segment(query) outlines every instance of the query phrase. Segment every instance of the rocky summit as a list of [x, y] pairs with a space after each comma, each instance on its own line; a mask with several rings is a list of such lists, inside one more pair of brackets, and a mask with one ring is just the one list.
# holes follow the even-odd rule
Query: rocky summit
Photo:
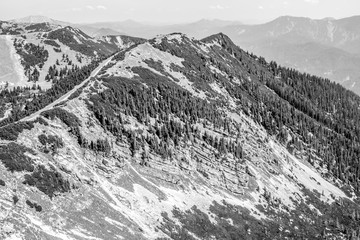
[[[201, 40], [192, 39], [181, 33], [160, 35], [150, 41], [116, 36], [107, 36], [95, 40], [72, 28], [59, 26], [32, 38], [23, 37], [24, 33], [12, 28], [9, 38], [16, 39], [15, 46], [37, 40], [40, 48], [46, 44], [74, 51], [87, 60], [62, 76], [42, 73], [38, 80], [50, 82], [48, 89], [21, 87], [1, 91], [0, 131], [0, 239], [175, 239], [358, 239], [360, 235], [359, 179], [360, 135], [360, 97], [328, 80], [286, 68], [244, 51], [233, 43], [226, 35], [220, 33]], [[55, 63], [55, 70], [61, 71], [65, 66], [57, 65], [55, 57], [45, 72]], [[32, 71], [40, 67], [36, 65], [28, 68]], [[40, 53], [34, 59], [45, 59]], [[19, 51], [19, 59], [27, 59]]]

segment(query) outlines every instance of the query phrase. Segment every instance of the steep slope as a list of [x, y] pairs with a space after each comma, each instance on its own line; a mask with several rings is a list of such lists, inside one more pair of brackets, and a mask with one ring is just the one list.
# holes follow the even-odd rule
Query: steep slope
[[132, 36], [137, 36], [147, 38], [151, 38], [158, 34], [174, 32], [181, 32], [199, 39], [218, 32], [223, 32], [232, 38], [234, 42], [245, 50], [262, 56], [269, 60], [273, 60], [285, 66], [295, 68], [300, 71], [307, 72], [319, 76], [328, 78], [341, 84], [359, 95], [360, 93], [360, 73], [357, 66], [360, 60], [360, 33], [358, 28], [360, 21], [358, 16], [341, 19], [313, 19], [301, 17], [283, 16], [267, 23], [255, 25], [247, 25], [236, 22], [216, 20], [201, 20], [197, 22], [185, 24], [177, 24], [162, 26], [154, 26], [146, 25], [130, 21], [114, 23], [100, 23], [87, 25], [87, 27], [103, 28], [105, 27], [120, 31]]
[[99, 39], [100, 41], [110, 45], [115, 46], [119, 49], [125, 49], [131, 47], [131, 46], [140, 44], [145, 42], [147, 40], [140, 38], [133, 37], [122, 35], [108, 35], [104, 36], [98, 37], [98, 41]]
[[[16, 87], [17, 94], [24, 93], [28, 94], [28, 100], [32, 99], [32, 95], [42, 91], [46, 91], [50, 89], [58, 82], [73, 77], [79, 72], [89, 67], [94, 62], [118, 51], [145, 40], [123, 36], [117, 36], [95, 39], [87, 35], [78, 29], [68, 26], [64, 27], [50, 23], [24, 23], [2, 22], [1, 27], [2, 35], [0, 37], [0, 57], [1, 61], [0, 74], [0, 89], [8, 88], [11, 92]], [[0, 99], [0, 119], [5, 118], [9, 113], [17, 108], [21, 109], [22, 102], [15, 102], [9, 103], [4, 99]]]
[[[97, 58], [108, 55], [120, 50], [119, 45], [108, 42], [95, 39], [87, 35], [78, 29], [68, 26], [55, 25], [53, 22], [31, 23], [17, 21], [15, 22], [1, 22], [1, 35], [2, 33], [1, 41], [4, 64], [4, 69], [0, 74], [2, 77], [1, 81], [2, 85], [7, 83], [16, 86], [31, 86], [35, 83], [45, 89], [49, 88], [56, 77], [70, 69], [87, 65], [92, 61]], [[12, 73], [14, 76], [8, 80], [5, 76]], [[123, 37], [117, 36], [120, 40]], [[129, 38], [125, 37], [129, 43]]]
[[[140, 42], [99, 63], [101, 69], [94, 78], [88, 78], [82, 87], [52, 108], [48, 107], [29, 118], [15, 122], [10, 120], [0, 128], [0, 181], [1, 238], [36, 239], [290, 239], [345, 239], [359, 236], [359, 208], [357, 195], [359, 175], [358, 167], [359, 145], [358, 139], [360, 98], [341, 87], [326, 80], [279, 67], [274, 62], [266, 63], [263, 58], [248, 54], [239, 48], [225, 35], [218, 34], [199, 41], [177, 33], [160, 36], [145, 42]], [[33, 105], [34, 99], [24, 107], [31, 114]]]

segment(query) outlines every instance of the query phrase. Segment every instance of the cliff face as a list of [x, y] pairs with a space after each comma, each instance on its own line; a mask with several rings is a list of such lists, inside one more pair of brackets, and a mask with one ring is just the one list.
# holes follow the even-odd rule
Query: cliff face
[[[97, 75], [53, 107], [43, 109], [26, 119], [1, 128], [0, 163], [0, 202], [0, 237], [7, 239], [249, 239], [320, 238], [325, 235], [332, 237], [356, 236], [356, 224], [358, 220], [358, 207], [356, 197], [351, 188], [345, 192], [339, 188], [346, 185], [331, 174], [311, 147], [288, 127], [284, 126], [275, 134], [266, 129], [251, 111], [253, 103], [266, 108], [261, 99], [254, 99], [249, 89], [262, 82], [261, 77], [271, 78], [271, 73], [266, 66], [239, 49], [222, 33], [200, 41], [188, 38], [181, 34], [170, 34], [130, 46], [105, 61], [104, 66]], [[265, 86], [257, 85], [262, 94], [277, 97], [276, 93]]]

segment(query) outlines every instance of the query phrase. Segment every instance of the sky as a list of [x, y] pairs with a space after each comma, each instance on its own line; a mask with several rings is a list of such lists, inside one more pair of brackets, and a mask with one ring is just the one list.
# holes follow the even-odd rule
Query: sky
[[0, 7], [0, 20], [7, 20], [19, 18], [31, 15], [43, 15], [58, 20], [76, 23], [82, 23], [131, 20], [150, 23], [183, 23], [196, 21], [202, 19], [216, 19], [241, 21], [244, 23], [259, 23], [268, 21], [284, 15], [301, 16], [319, 19], [327, 17], [341, 18], [356, 15], [360, 15], [360, 0], [55, 0], [1, 0]]

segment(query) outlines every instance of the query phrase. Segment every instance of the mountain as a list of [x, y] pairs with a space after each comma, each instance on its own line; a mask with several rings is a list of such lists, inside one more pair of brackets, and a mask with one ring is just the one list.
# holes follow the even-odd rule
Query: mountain
[[136, 28], [143, 28], [149, 26], [149, 25], [141, 23], [136, 21], [130, 20], [124, 20], [126, 21], [112, 22], [100, 22], [96, 23], [86, 24], [88, 26], [99, 28], [107, 28], [105, 27], [111, 28], [118, 31], [123, 31], [123, 28], [135, 29]]
[[[2, 106], [16, 103], [16, 107], [0, 123], [0, 222], [0, 237], [7, 239], [203, 239], [355, 239], [359, 237], [359, 189], [360, 125], [359, 96], [328, 80], [279, 66], [276, 62], [266, 62], [263, 57], [250, 54], [236, 46], [229, 37], [221, 33], [197, 40], [180, 33], [173, 33], [135, 42], [113, 54], [95, 60], [85, 68], [74, 70], [72, 77], [56, 81], [49, 90], [24, 89], [6, 90], [0, 93]], [[119, 40], [116, 35], [101, 39], [107, 44], [115, 43], [123, 47], [131, 38]]]
[[322, 19], [313, 19], [301, 17], [283, 16], [264, 24], [248, 25], [242, 24], [238, 22], [217, 20], [206, 20], [204, 19], [194, 23], [154, 26], [138, 23], [133, 21], [89, 24], [87, 27], [103, 28], [108, 27], [117, 31], [123, 32], [128, 35], [146, 38], [152, 38], [159, 34], [174, 32], [180, 32], [185, 33], [189, 36], [199, 39], [218, 32], [222, 32], [231, 37], [236, 44], [248, 51], [264, 57], [270, 61], [274, 60], [285, 66], [294, 68], [301, 71], [328, 78], [339, 83], [358, 94], [360, 94], [360, 73], [357, 66], [360, 60], [360, 31], [357, 27], [360, 23], [360, 17], [357, 16], [341, 19], [326, 18]]
[[92, 37], [97, 37], [109, 35], [122, 35], [124, 34], [114, 30], [107, 27], [95, 27], [82, 24], [75, 24], [73, 23], [56, 20], [45, 16], [37, 15], [35, 16], [29, 16], [22, 18], [10, 20], [8, 22], [12, 23], [23, 24], [39, 24], [46, 23], [52, 25], [58, 25], [64, 27], [71, 26], [71, 27], [79, 29], [88, 35]]
[[357, 66], [360, 60], [360, 33], [357, 27], [360, 22], [360, 16], [355, 16], [342, 19], [325, 18], [316, 20], [302, 17], [283, 16], [265, 24], [247, 25], [235, 21], [211, 20], [203, 19], [193, 23], [165, 25], [149, 25], [130, 20], [119, 22], [107, 22], [88, 24], [70, 24], [40, 16], [33, 16], [18, 20], [14, 22], [46, 22], [63, 26], [68, 25], [80, 29], [88, 35], [94, 37], [110, 35], [126, 35], [147, 38], [152, 38], [159, 34], [174, 32], [182, 32], [199, 39], [218, 32], [223, 32], [232, 38], [237, 45], [250, 52], [263, 56], [269, 60], [274, 60], [285, 66], [294, 68], [301, 71], [328, 78], [339, 83], [360, 95], [360, 73]]
[[360, 94], [360, 73], [356, 67], [360, 59], [360, 33], [356, 27], [360, 22], [359, 16], [336, 20], [330, 18], [317, 20], [297, 17], [285, 16], [265, 24], [257, 25], [224, 27], [223, 31], [231, 37], [236, 43], [245, 49], [256, 54], [261, 55], [270, 60], [274, 60], [286, 66], [328, 78], [339, 83], [358, 94]]
[[92, 37], [96, 37], [94, 38], [100, 37], [112, 35], [123, 35], [125, 34], [116, 31], [109, 28], [100, 28], [100, 29], [96, 31], [96, 32], [92, 34]]
[[181, 32], [185, 33], [190, 36], [201, 38], [212, 34], [215, 32], [219, 32], [223, 27], [227, 26], [238, 25], [242, 23], [235, 21], [227, 21], [216, 19], [211, 20], [203, 19], [196, 22], [190, 23], [177, 24], [163, 25], [155, 25], [140, 23], [135, 21], [129, 20], [117, 22], [102, 22], [98, 23], [86, 24], [79, 26], [79, 28], [84, 27], [99, 28], [109, 28], [119, 32], [122, 32], [126, 34], [131, 36], [135, 36], [148, 39], [160, 34], [164, 34], [174, 32]]
[[[50, 88], [55, 81], [77, 68], [83, 67], [89, 64], [94, 60], [116, 52], [122, 49], [117, 43], [106, 42], [89, 36], [80, 30], [70, 26], [64, 26], [58, 25], [56, 21], [37, 23], [32, 23], [28, 21], [39, 22], [48, 19], [40, 17], [38, 18], [27, 18], [20, 20], [9, 22], [0, 21], [0, 47], [2, 51], [0, 53], [1, 59], [0, 76], [0, 87], [8, 84], [11, 86], [26, 86], [31, 87], [35, 84], [44, 89]], [[125, 37], [130, 46], [129, 38]], [[117, 36], [120, 41], [123, 36]]]
[[18, 23], [28, 23], [32, 24], [43, 23], [47, 23], [56, 25], [67, 26], [72, 25], [69, 23], [57, 20], [52, 19], [48, 17], [39, 15], [35, 15], [33, 16], [29, 16], [22, 18], [17, 19], [9, 20], [9, 22]]
[[[359, 37], [360, 31], [352, 26], [360, 23], [360, 18], [356, 16], [346, 19], [329, 19], [329, 18], [317, 20], [301, 17], [284, 16], [267, 23], [258, 25], [231, 26], [228, 28], [233, 28], [232, 31], [237, 31], [238, 37], [240, 37], [246, 41], [258, 39], [280, 39], [287, 42], [299, 44], [300, 43], [314, 42], [346, 50], [350, 50], [348, 46], [353, 44], [359, 41]], [[356, 49], [355, 53], [359, 53], [360, 49]]]

